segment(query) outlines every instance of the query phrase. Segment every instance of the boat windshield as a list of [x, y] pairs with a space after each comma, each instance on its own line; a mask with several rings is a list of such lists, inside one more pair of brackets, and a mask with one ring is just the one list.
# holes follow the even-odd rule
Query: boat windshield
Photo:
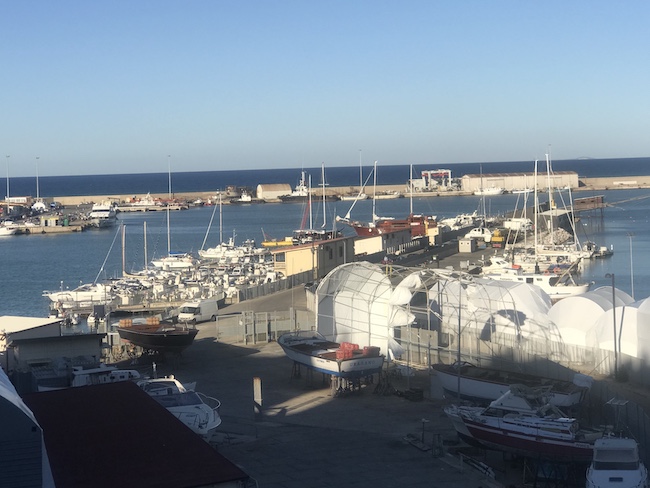
[[627, 449], [604, 449], [600, 448], [595, 451], [593, 465], [593, 469], [598, 470], [637, 470], [639, 467], [639, 460], [637, 452], [635, 448]]
[[179, 309], [179, 313], [185, 313], [194, 315], [198, 313], [201, 309], [198, 307], [188, 306], [184, 306]]
[[160, 404], [166, 408], [180, 407], [185, 406], [199, 405], [204, 403], [196, 392], [190, 391], [183, 393], [178, 393], [169, 395], [153, 396], [154, 399]]

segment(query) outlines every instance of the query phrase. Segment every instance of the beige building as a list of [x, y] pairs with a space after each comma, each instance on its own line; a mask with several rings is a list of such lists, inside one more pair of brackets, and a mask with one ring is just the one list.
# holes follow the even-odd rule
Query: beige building
[[283, 273], [286, 277], [314, 270], [314, 280], [321, 278], [340, 265], [354, 261], [354, 237], [342, 237], [336, 239], [326, 240], [294, 246], [281, 247], [271, 251], [275, 271]]
[[[481, 189], [498, 188], [508, 191], [530, 189], [535, 189], [535, 173], [532, 172], [528, 173], [500, 173], [482, 174], [469, 174], [462, 176], [461, 181], [463, 192], [474, 192]], [[541, 190], [545, 190], [550, 186], [555, 189], [569, 188], [573, 189], [578, 188], [579, 184], [578, 173], [570, 171], [557, 171], [550, 174], [545, 173], [538, 173], [537, 178], [537, 187]]]

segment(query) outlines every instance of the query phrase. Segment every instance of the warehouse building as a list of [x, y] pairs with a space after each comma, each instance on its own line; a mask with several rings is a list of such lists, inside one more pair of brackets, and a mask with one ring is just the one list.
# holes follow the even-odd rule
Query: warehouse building
[[[469, 174], [462, 176], [461, 181], [462, 187], [462, 191], [472, 193], [479, 190], [487, 188], [500, 188], [508, 192], [526, 190], [533, 190], [535, 186], [535, 172], [523, 173], [504, 173], [478, 174]], [[556, 171], [550, 174], [544, 173], [538, 173], [537, 178], [537, 186], [538, 190], [546, 190], [549, 186], [554, 189], [559, 189], [568, 188], [573, 189], [578, 188], [579, 184], [578, 173], [571, 171]]]
[[257, 198], [262, 199], [268, 201], [278, 200], [280, 196], [287, 195], [292, 193], [292, 187], [288, 184], [258, 184], [256, 190], [256, 194]]

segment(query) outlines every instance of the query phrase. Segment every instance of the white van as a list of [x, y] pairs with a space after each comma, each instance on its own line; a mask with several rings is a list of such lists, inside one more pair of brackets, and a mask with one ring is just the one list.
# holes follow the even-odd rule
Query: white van
[[211, 320], [215, 321], [217, 316], [218, 306], [216, 299], [205, 299], [201, 300], [198, 300], [186, 302], [179, 308], [178, 321], [188, 323], [196, 323]]

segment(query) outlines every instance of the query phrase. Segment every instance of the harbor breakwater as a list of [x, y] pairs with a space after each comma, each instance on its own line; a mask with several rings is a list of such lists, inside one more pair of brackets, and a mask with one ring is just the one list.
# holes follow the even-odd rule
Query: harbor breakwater
[[[579, 178], [579, 187], [571, 190], [575, 191], [599, 191], [627, 189], [637, 189], [650, 188], [650, 175], [639, 175], [639, 176]], [[47, 199], [68, 206], [73, 206], [108, 200], [116, 202], [126, 202], [134, 197], [143, 198], [145, 194], [139, 195], [128, 194], [130, 195], [95, 195], [73, 196], [54, 196]], [[216, 192], [196, 191], [198, 192], [173, 192], [174, 199], [190, 202], [200, 199], [204, 201], [215, 198]], [[472, 193], [459, 191], [427, 191], [414, 193], [414, 196], [423, 197], [468, 196]], [[343, 187], [329, 187], [325, 192], [329, 195], [340, 195], [359, 191], [359, 186], [352, 185]], [[407, 189], [403, 183], [399, 185], [377, 185], [377, 193], [400, 192], [406, 194]], [[168, 193], [151, 193], [152, 197], [158, 199], [168, 199]], [[315, 198], [319, 195], [318, 190], [314, 190]], [[223, 203], [228, 205], [228, 198]]]

